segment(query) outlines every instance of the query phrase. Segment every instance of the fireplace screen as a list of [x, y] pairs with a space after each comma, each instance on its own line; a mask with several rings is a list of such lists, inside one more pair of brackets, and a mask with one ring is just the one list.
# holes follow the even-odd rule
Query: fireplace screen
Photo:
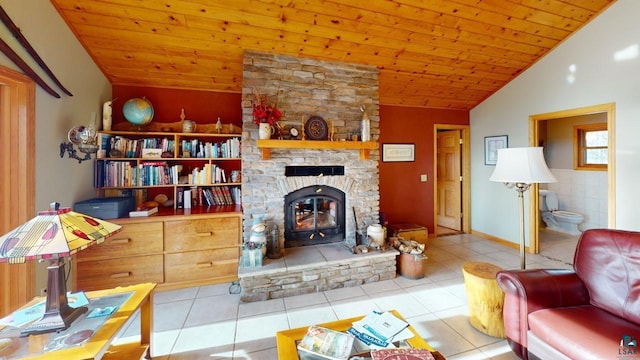
[[325, 186], [311, 186], [292, 192], [285, 197], [285, 247], [293, 247], [343, 241], [344, 237], [344, 193], [334, 188]]

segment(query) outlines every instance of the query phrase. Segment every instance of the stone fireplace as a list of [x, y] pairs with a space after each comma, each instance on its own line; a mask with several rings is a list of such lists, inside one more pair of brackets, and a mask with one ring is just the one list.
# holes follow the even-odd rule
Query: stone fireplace
[[[246, 50], [244, 60], [243, 85], [242, 194], [244, 237], [249, 238], [251, 226], [255, 217], [263, 217], [269, 225], [277, 225], [280, 231], [280, 245], [284, 249], [285, 195], [303, 188], [317, 186], [332, 187], [344, 192], [344, 241], [355, 244], [356, 228], [365, 229], [366, 225], [379, 222], [379, 205], [378, 150], [372, 150], [368, 160], [361, 160], [358, 151], [343, 149], [272, 149], [269, 161], [262, 159], [260, 149], [257, 148], [258, 128], [252, 121], [252, 95], [254, 87], [274, 101], [277, 97], [278, 107], [284, 115], [281, 122], [287, 128], [293, 126], [301, 127], [302, 120], [314, 116], [320, 116], [335, 129], [337, 139], [345, 139], [355, 132], [359, 132], [362, 115], [359, 107], [365, 104], [371, 123], [372, 140], [377, 141], [379, 134], [378, 74], [376, 67], [342, 63], [328, 62]], [[321, 167], [333, 166], [338, 164], [343, 167], [343, 175], [337, 176], [323, 174], [303, 176], [286, 176], [287, 168], [300, 166]]]
[[[355, 255], [348, 250], [356, 243], [356, 232], [365, 230], [367, 225], [379, 222], [379, 206], [378, 149], [371, 150], [369, 159], [361, 159], [359, 152], [349, 149], [278, 148], [270, 150], [270, 159], [263, 159], [257, 146], [258, 128], [252, 121], [253, 88], [275, 101], [283, 114], [280, 123], [287, 128], [294, 126], [300, 129], [304, 120], [314, 116], [321, 116], [335, 132], [337, 141], [351, 140], [351, 134], [359, 133], [362, 114], [360, 107], [365, 104], [371, 123], [371, 141], [377, 141], [379, 137], [378, 71], [375, 67], [343, 63], [329, 62], [251, 51], [246, 51], [243, 66], [243, 93], [242, 176], [243, 236], [248, 239], [254, 218], [262, 217], [268, 225], [276, 225], [279, 230], [280, 247], [286, 250], [282, 259], [267, 259], [261, 268], [239, 269], [242, 301], [255, 301], [302, 294], [394, 278], [396, 250]], [[325, 170], [315, 172], [290, 174], [303, 167]], [[292, 211], [293, 223], [286, 223], [286, 210]], [[307, 196], [306, 200], [290, 199], [291, 194]], [[340, 168], [339, 173], [328, 172], [326, 168], [335, 168], [337, 163]], [[288, 243], [290, 236], [295, 239]]]

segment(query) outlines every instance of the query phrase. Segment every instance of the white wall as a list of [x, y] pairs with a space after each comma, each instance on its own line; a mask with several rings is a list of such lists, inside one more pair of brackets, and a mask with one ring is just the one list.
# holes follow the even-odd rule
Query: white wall
[[[66, 157], [62, 160], [59, 155], [59, 144], [67, 141], [67, 132], [72, 126], [88, 124], [91, 119], [91, 113], [95, 112], [99, 124], [102, 102], [111, 99], [111, 85], [77, 40], [50, 2], [46, 0], [0, 0], [0, 4], [22, 33], [64, 87], [72, 93], [71, 97], [64, 94], [39, 67], [11, 34], [7, 28], [0, 24], [0, 37], [49, 84], [49, 86], [61, 95], [60, 99], [55, 98], [36, 85], [36, 210], [46, 209], [51, 201], [58, 201], [64, 206], [72, 206], [74, 202], [95, 196], [93, 185], [93, 161], [87, 161], [81, 164]], [[18, 71], [23, 72], [8, 58], [0, 52], [0, 65]], [[40, 288], [45, 281], [44, 267], [40, 266], [36, 278], [36, 289]]]
[[[43, 0], [0, 0], [1, 5], [26, 38], [65, 88], [71, 92], [74, 96], [66, 96], [38, 66], [5, 27], [0, 24], [0, 36], [57, 92], [61, 95], [60, 99], [54, 98], [36, 84], [36, 209], [45, 209], [51, 201], [58, 201], [64, 206], [72, 206], [74, 202], [94, 196], [92, 165], [92, 160], [81, 164], [73, 160], [59, 158], [59, 144], [67, 139], [67, 132], [72, 126], [88, 124], [91, 119], [91, 113], [95, 112], [100, 125], [102, 102], [111, 99], [111, 85], [77, 40], [50, 2]], [[22, 72], [11, 60], [0, 53], [0, 65]]]
[[[615, 142], [616, 229], [640, 230], [640, 215], [635, 206], [640, 198], [640, 188], [634, 184], [640, 173], [640, 143], [636, 140], [640, 130], [640, 59], [637, 53], [640, 44], [640, 22], [636, 21], [640, 10], [640, 1], [630, 0], [619, 0], [602, 14], [498, 92], [479, 105], [470, 112], [472, 157], [471, 175], [472, 211], [471, 218], [473, 230], [514, 242], [518, 241], [519, 232], [517, 198], [515, 191], [506, 189], [503, 184], [488, 181], [495, 167], [483, 165], [483, 140], [484, 136], [508, 134], [510, 147], [528, 146], [528, 117], [532, 115], [613, 102], [616, 107], [614, 136]], [[625, 49], [636, 49], [636, 55], [626, 60], [617, 60], [615, 56]], [[577, 69], [574, 74], [569, 71], [571, 65]], [[574, 76], [575, 81], [569, 81], [570, 74]]]

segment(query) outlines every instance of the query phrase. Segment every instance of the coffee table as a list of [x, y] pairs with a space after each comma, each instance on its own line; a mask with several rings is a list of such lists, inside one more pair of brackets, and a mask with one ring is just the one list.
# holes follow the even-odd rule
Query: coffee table
[[[108, 317], [98, 317], [90, 319], [84, 315], [80, 317], [66, 330], [58, 333], [54, 332], [26, 337], [16, 337], [10, 338], [12, 344], [10, 348], [0, 352], [0, 359], [20, 359], [26, 357], [30, 359], [55, 359], [59, 360], [76, 359], [132, 359], [151, 358], [150, 354], [151, 336], [153, 325], [153, 292], [156, 286], [155, 282], [84, 293], [89, 301], [88, 307], [90, 311], [98, 305], [101, 309], [105, 306], [117, 305], [117, 310]], [[121, 344], [111, 344], [119, 332], [134, 315], [140, 309], [140, 341]], [[56, 343], [56, 339], [60, 339], [60, 344], [67, 345], [55, 351], [44, 351], [49, 345]], [[75, 334], [86, 334], [88, 328], [92, 329], [91, 336], [85, 339]], [[38, 303], [44, 298], [35, 298], [28, 306]], [[69, 344], [67, 340], [77, 340], [79, 345], [75, 345], [73, 341]], [[0, 331], [0, 339], [4, 332]]]
[[[299, 360], [297, 348], [297, 343], [303, 338], [307, 331], [308, 326], [301, 327], [282, 331], [276, 333], [276, 337], [278, 356], [279, 360]], [[439, 352], [435, 350], [418, 334], [410, 324], [409, 329], [415, 336], [405, 341], [413, 348], [421, 348], [430, 350], [437, 360], [443, 360], [445, 359]], [[345, 332], [351, 327], [353, 322], [360, 320], [365, 316], [361, 316], [324, 323], [316, 325], [334, 330]], [[399, 318], [404, 320], [401, 314], [395, 310], [389, 311]]]

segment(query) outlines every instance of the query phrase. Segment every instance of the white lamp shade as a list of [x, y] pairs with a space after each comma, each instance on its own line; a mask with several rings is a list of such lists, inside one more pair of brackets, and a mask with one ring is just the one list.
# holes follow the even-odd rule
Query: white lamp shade
[[520, 148], [503, 148], [498, 150], [498, 154], [496, 167], [490, 178], [491, 181], [507, 183], [524, 183], [528, 184], [537, 183], [547, 183], [558, 182], [547, 166], [543, 154], [542, 147], [522, 147]]

